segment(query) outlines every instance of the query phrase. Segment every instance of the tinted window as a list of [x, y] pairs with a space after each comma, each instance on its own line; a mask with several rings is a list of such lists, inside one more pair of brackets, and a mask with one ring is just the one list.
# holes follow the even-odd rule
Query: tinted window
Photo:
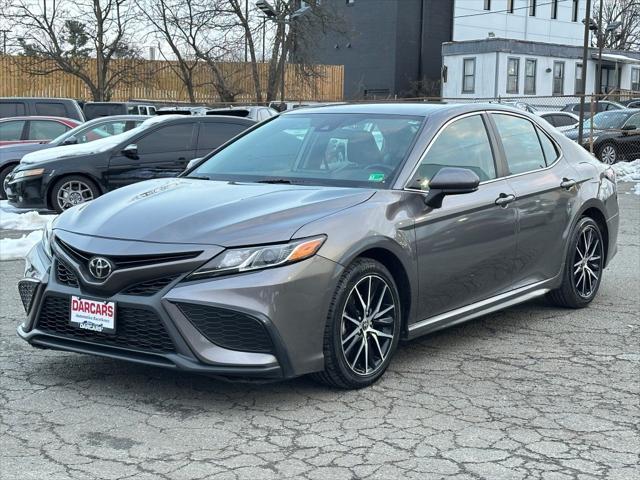
[[479, 114], [458, 120], [446, 127], [432, 144], [420, 165], [415, 177], [411, 183], [426, 185], [431, 178], [443, 167], [453, 167], [466, 168], [476, 173], [482, 182], [496, 177], [494, 158], [484, 122]]
[[555, 145], [545, 133], [538, 129], [537, 130], [547, 166], [553, 164], [558, 157], [558, 152]]
[[636, 128], [640, 128], [640, 114], [635, 114], [637, 115], [633, 115], [625, 124], [626, 125], [632, 125], [636, 127]]
[[575, 119], [567, 115], [555, 115], [554, 117], [553, 115], [554, 122], [552, 122], [553, 125], [557, 127], [568, 126], [574, 125], [574, 124], [578, 123]]
[[126, 106], [122, 104], [87, 104], [84, 108], [85, 115], [90, 119], [104, 116], [108, 116], [126, 114], [127, 110]]
[[195, 124], [189, 124], [173, 125], [162, 127], [140, 139], [136, 142], [140, 153], [144, 154], [164, 152], [176, 152], [188, 150], [191, 146], [193, 131]]
[[25, 104], [18, 102], [0, 102], [0, 117], [9, 117], [21, 115], [25, 115]]
[[[65, 117], [67, 116], [66, 109], [64, 104], [57, 102], [36, 102], [35, 105], [36, 114], [41, 115]], [[48, 138], [53, 138], [52, 136]]]
[[200, 131], [198, 139], [198, 150], [212, 150], [216, 148], [246, 129], [246, 126], [237, 124], [219, 123], [202, 123], [200, 126]]
[[511, 174], [515, 174], [522, 173], [542, 168], [546, 166], [545, 160], [541, 145], [534, 126], [530, 121], [519, 117], [501, 114], [493, 114], [494, 119], [504, 148], [507, 162]]
[[26, 122], [21, 120], [12, 121], [4, 122], [0, 123], [0, 141], [13, 141], [21, 139], [22, 135], [23, 128]]
[[61, 123], [55, 121], [33, 120], [30, 123], [30, 127], [29, 140], [50, 140], [57, 137], [71, 128]]

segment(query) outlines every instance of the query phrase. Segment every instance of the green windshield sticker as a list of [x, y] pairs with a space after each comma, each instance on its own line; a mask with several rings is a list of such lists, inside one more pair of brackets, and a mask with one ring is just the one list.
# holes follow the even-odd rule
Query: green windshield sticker
[[374, 182], [383, 182], [385, 177], [384, 173], [371, 173], [368, 180]]

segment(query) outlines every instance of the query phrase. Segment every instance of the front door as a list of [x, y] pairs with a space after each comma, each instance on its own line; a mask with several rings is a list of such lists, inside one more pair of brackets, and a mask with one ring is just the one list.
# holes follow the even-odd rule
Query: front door
[[508, 181], [515, 192], [517, 198], [513, 206], [518, 215], [518, 240], [517, 255], [513, 273], [513, 287], [518, 288], [553, 278], [559, 273], [564, 260], [564, 250], [570, 230], [572, 206], [578, 190], [585, 179], [578, 178], [578, 173], [564, 158], [560, 158], [560, 151], [554, 142], [543, 131], [526, 118], [512, 114], [493, 113], [491, 117], [495, 124], [509, 171]]
[[195, 157], [195, 122], [188, 122], [162, 126], [149, 132], [145, 132], [141, 136], [131, 140], [130, 145], [137, 146], [137, 154], [128, 154], [122, 150], [115, 151], [110, 160], [107, 176], [107, 182], [110, 190], [136, 182], [156, 178], [175, 177], [184, 171], [189, 161]]
[[635, 127], [635, 129], [629, 130], [622, 130], [620, 137], [618, 141], [621, 147], [620, 150], [626, 159], [633, 160], [640, 157], [640, 113], [639, 113], [632, 116], [625, 122], [624, 127], [628, 128]]
[[485, 120], [481, 114], [474, 114], [453, 121], [443, 129], [432, 143], [422, 160], [412, 181], [412, 185], [425, 184], [442, 168], [448, 166], [470, 169], [476, 173], [482, 182], [476, 192], [462, 195], [445, 197], [441, 208], [424, 210], [415, 220], [415, 227], [419, 275], [419, 296], [418, 315], [421, 320], [495, 296], [511, 289], [512, 273], [516, 250], [516, 214], [510, 203], [515, 200], [515, 194], [506, 180], [499, 178]]

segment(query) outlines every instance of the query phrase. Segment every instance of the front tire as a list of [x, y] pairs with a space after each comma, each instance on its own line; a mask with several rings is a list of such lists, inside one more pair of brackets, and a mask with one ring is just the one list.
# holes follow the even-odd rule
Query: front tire
[[7, 197], [6, 192], [4, 186], [4, 182], [6, 178], [13, 170], [17, 165], [18, 164], [11, 164], [6, 166], [0, 170], [0, 199], [6, 199]]
[[85, 177], [77, 175], [72, 175], [63, 177], [55, 183], [51, 191], [51, 203], [54, 209], [59, 213], [72, 207], [92, 200], [100, 196], [100, 191], [94, 182]]
[[595, 298], [601, 282], [604, 265], [604, 244], [602, 234], [598, 225], [594, 220], [588, 217], [582, 217], [575, 227], [571, 237], [564, 268], [562, 283], [559, 288], [550, 292], [548, 297], [552, 303], [560, 307], [573, 308], [584, 308]]
[[620, 153], [617, 146], [611, 142], [603, 144], [599, 149], [598, 154], [598, 159], [603, 163], [610, 165], [614, 164], [620, 160]]
[[330, 305], [324, 337], [325, 370], [315, 375], [317, 379], [332, 386], [347, 389], [355, 389], [369, 386], [378, 380], [386, 370], [399, 341], [402, 313], [397, 287], [391, 273], [380, 263], [372, 259], [362, 258], [352, 263], [344, 272], [338, 284]]

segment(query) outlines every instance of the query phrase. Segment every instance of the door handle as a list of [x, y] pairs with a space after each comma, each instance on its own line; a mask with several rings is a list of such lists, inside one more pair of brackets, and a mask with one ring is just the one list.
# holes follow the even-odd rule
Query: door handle
[[560, 185], [563, 189], [569, 190], [574, 187], [577, 183], [574, 179], [571, 179], [563, 178], [563, 180]]
[[495, 204], [502, 207], [506, 207], [511, 203], [516, 200], [516, 196], [512, 194], [509, 194], [501, 193], [499, 197], [495, 200]]

